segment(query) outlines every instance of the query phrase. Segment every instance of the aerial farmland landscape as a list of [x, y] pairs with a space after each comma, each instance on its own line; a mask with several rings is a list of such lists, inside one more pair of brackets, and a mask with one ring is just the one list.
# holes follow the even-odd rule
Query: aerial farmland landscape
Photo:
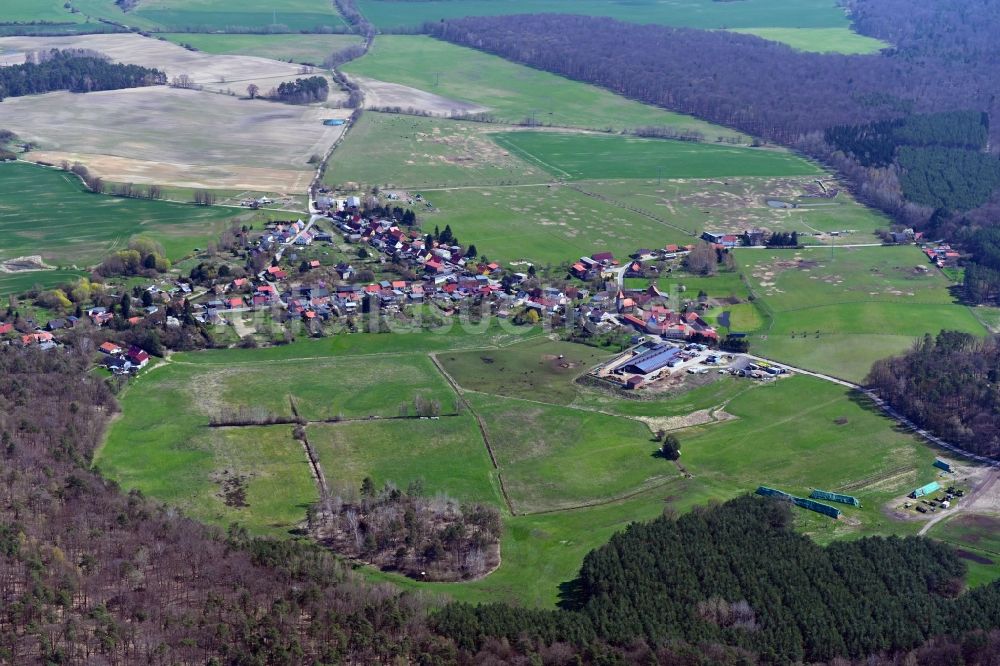
[[986, 0], [8, 0], [0, 4], [0, 617], [0, 664], [27, 664], [991, 664], [1000, 656], [1000, 301], [999, 14]]

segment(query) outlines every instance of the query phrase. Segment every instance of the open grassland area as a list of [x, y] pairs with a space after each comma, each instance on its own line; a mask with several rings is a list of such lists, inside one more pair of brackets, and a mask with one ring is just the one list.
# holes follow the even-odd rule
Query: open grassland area
[[390, 481], [404, 490], [412, 481], [421, 483], [427, 495], [442, 493], [465, 502], [483, 502], [500, 506], [502, 502], [495, 483], [489, 458], [474, 418], [466, 414], [461, 416], [412, 421], [380, 421], [311, 426], [308, 434], [310, 442], [316, 450], [329, 485], [334, 492], [356, 492], [365, 476], [371, 477], [378, 486]]
[[[879, 228], [889, 228], [892, 222], [879, 213], [856, 202], [840, 184], [826, 176], [811, 176], [678, 179], [612, 179], [578, 182], [579, 186], [589, 192], [651, 213], [695, 234], [705, 231], [735, 233], [754, 228], [788, 232], [797, 231], [801, 244], [852, 244], [878, 242], [873, 232]], [[780, 205], [791, 204], [795, 207], [781, 208], [769, 205], [768, 200]]]
[[499, 145], [559, 177], [574, 180], [617, 178], [711, 178], [746, 176], [788, 176], [820, 174], [819, 168], [803, 159], [783, 151], [655, 139], [644, 139], [592, 134], [577, 134], [531, 131], [499, 133], [493, 137]]
[[[259, 534], [286, 535], [304, 519], [306, 506], [318, 498], [302, 445], [293, 439], [291, 425], [249, 428], [207, 428], [208, 415], [192, 389], [196, 389], [189, 369], [179, 365], [155, 370], [129, 389], [123, 399], [124, 414], [114, 424], [95, 462], [102, 472], [128, 489], [136, 488], [148, 495], [177, 506], [193, 517], [222, 526], [236, 522]], [[238, 477], [246, 478], [246, 507], [228, 506], [223, 496], [226, 480]]]
[[612, 500], [658, 484], [679, 475], [676, 465], [654, 455], [656, 446], [646, 425], [637, 421], [609, 415], [520, 400], [473, 394], [468, 399], [484, 422], [500, 467], [500, 472], [517, 513], [535, 513], [575, 507]]
[[350, 46], [361, 44], [361, 38], [355, 35], [315, 34], [217, 34], [170, 33], [157, 35], [179, 45], [188, 45], [206, 54], [252, 56], [281, 61], [319, 65], [329, 56]]
[[5, 127], [40, 146], [30, 157], [58, 164], [61, 160], [79, 161], [107, 180], [140, 184], [160, 184], [203, 189], [239, 189], [286, 192], [305, 191], [315, 171], [307, 162], [313, 154], [323, 155], [344, 128], [322, 126], [323, 118], [343, 116], [344, 112], [244, 100], [206, 92], [159, 87], [73, 95], [61, 92], [4, 100]]
[[929, 531], [929, 535], [941, 540], [956, 548], [970, 568], [966, 579], [970, 586], [985, 585], [1000, 577], [1000, 522], [1000, 518], [994, 515], [974, 514], [965, 514], [940, 522]]
[[[118, 198], [85, 192], [77, 177], [60, 171], [22, 163], [0, 164], [0, 233], [4, 239], [0, 247], [0, 261], [21, 256], [39, 255], [50, 265], [86, 267], [99, 262], [112, 249], [124, 246], [132, 235], [147, 235], [161, 242], [170, 257], [175, 259], [216, 237], [234, 216], [233, 209], [200, 207], [165, 202]], [[49, 285], [56, 276], [40, 272], [20, 274], [0, 273], [0, 283], [32, 286], [36, 281]]]
[[756, 36], [772, 41], [782, 42], [798, 50], [827, 53], [860, 54], [872, 54], [889, 47], [888, 43], [842, 28], [803, 28], [766, 27], [762, 28], [739, 28], [732, 31]]
[[393, 188], [414, 188], [537, 183], [547, 182], [552, 178], [546, 171], [511, 155], [491, 141], [485, 125], [475, 123], [367, 112], [352, 128], [329, 162], [325, 177], [326, 183], [351, 190], [350, 183], [362, 189], [376, 185]]
[[276, 361], [265, 364], [226, 365], [202, 363], [186, 366], [193, 372], [191, 382], [202, 395], [201, 406], [212, 416], [223, 414], [228, 408], [261, 408], [272, 414], [287, 418], [293, 417], [292, 405], [302, 419], [317, 420], [392, 417], [401, 415], [401, 406], [405, 404], [410, 415], [415, 414], [412, 401], [417, 395], [440, 402], [443, 413], [454, 413], [454, 396], [429, 359], [421, 354], [364, 358], [354, 357]]
[[579, 392], [573, 379], [610, 358], [610, 354], [599, 349], [566, 342], [554, 342], [546, 338], [539, 338], [525, 343], [494, 351], [489, 351], [439, 354], [438, 359], [447, 371], [464, 389], [557, 404], [569, 404], [575, 400]]
[[[619, 129], [643, 126], [668, 126], [678, 129], [701, 131], [710, 142], [721, 136], [742, 136], [732, 131], [685, 116], [629, 100], [602, 89], [512, 63], [495, 56], [421, 36], [379, 36], [369, 54], [343, 67], [348, 74], [400, 84], [488, 108], [491, 115], [502, 121], [518, 123], [533, 117], [541, 124], [598, 129]], [[427, 3], [402, 3], [412, 5]]]
[[342, 29], [345, 24], [330, 2], [323, 0], [283, 0], [279, 3], [262, 0], [144, 0], [133, 10], [123, 13], [112, 0], [73, 0], [73, 5], [85, 15], [109, 19], [127, 25], [154, 31], [195, 32], [263, 30], [282, 32], [314, 31], [321, 29]]
[[691, 243], [693, 237], [660, 221], [586, 195], [568, 186], [543, 186], [476, 188], [430, 191], [421, 190], [425, 199], [433, 205], [433, 210], [419, 215], [425, 229], [435, 225], [443, 229], [448, 223], [462, 242], [476, 244], [478, 251], [491, 259], [501, 261], [529, 260], [535, 263], [559, 265], [601, 251], [611, 251], [622, 258], [642, 247], [659, 247], [671, 243]]
[[[114, 61], [159, 69], [167, 74], [168, 79], [187, 74], [195, 85], [214, 91], [233, 91], [239, 95], [244, 95], [248, 84], [255, 83], [265, 92], [281, 83], [302, 76], [299, 65], [261, 57], [193, 52], [169, 41], [143, 37], [136, 33], [121, 34], [83, 35], [68, 37], [6, 37], [0, 39], [0, 64], [12, 64], [23, 62], [25, 52], [36, 50], [61, 49], [90, 49], [104, 54]], [[266, 37], [253, 35], [240, 37]]]
[[915, 246], [790, 250], [781, 251], [739, 250], [736, 257], [742, 271], [758, 298], [758, 305], [768, 321], [751, 340], [752, 351], [774, 359], [854, 381], [862, 381], [875, 360], [906, 350], [915, 338], [947, 328], [983, 334], [985, 330], [968, 308], [956, 303], [948, 280], [929, 264]]

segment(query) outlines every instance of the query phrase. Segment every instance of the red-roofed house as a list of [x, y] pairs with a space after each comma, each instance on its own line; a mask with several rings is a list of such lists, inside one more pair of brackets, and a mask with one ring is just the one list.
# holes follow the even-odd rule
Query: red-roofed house
[[99, 351], [105, 354], [110, 355], [114, 355], [119, 354], [123, 351], [121, 347], [116, 344], [112, 342], [103, 342], [99, 347]]
[[127, 353], [128, 360], [135, 366], [141, 369], [149, 362], [150, 358], [149, 354], [144, 350], [135, 346], [131, 346]]
[[0, 335], [6, 334], [11, 332], [14, 328], [12, 324], [8, 323], [2, 323], [0, 326]]

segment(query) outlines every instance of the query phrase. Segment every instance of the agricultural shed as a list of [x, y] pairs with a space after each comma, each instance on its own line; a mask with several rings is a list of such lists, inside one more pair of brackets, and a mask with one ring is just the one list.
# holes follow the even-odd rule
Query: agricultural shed
[[666, 367], [680, 354], [680, 350], [670, 345], [664, 343], [654, 347], [650, 350], [632, 359], [627, 364], [622, 367], [624, 371], [642, 375], [647, 375]]
[[857, 507], [861, 507], [861, 502], [856, 497], [815, 489], [810, 493], [810, 498], [817, 499], [821, 499], [846, 504]]

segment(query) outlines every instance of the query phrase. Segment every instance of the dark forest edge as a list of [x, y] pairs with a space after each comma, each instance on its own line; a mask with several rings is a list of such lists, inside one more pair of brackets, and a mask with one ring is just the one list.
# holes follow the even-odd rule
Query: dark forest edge
[[943, 331], [935, 337], [928, 335], [907, 354], [875, 362], [867, 381], [876, 392], [902, 414], [941, 437], [976, 454], [995, 457], [1000, 456], [1000, 393], [996, 388], [1000, 378], [1000, 338], [993, 337], [984, 339], [956, 331]]

